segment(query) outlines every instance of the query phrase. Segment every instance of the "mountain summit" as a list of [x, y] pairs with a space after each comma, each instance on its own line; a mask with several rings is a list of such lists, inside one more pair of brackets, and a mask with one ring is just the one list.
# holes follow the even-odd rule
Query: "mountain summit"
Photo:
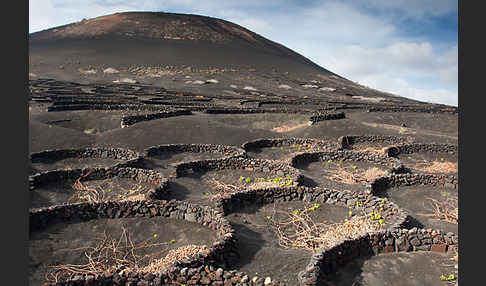
[[[304, 57], [281, 45], [265, 38], [243, 27], [224, 20], [203, 16], [183, 14], [147, 12], [127, 12], [103, 16], [45, 30], [30, 34], [30, 43], [33, 52], [38, 48], [47, 46], [52, 49], [60, 48], [69, 51], [78, 50], [79, 54], [85, 56], [87, 49], [94, 50], [100, 54], [107, 53], [108, 59], [118, 56], [132, 58], [135, 63], [161, 63], [176, 64], [182, 61], [190, 65], [192, 61], [197, 65], [213, 66], [224, 65], [243, 65], [241, 64], [267, 66], [271, 63], [292, 65], [299, 70], [306, 70], [313, 69], [320, 72], [329, 72]], [[134, 47], [138, 52], [132, 50]]]
[[30, 71], [32, 75], [63, 80], [88, 82], [97, 81], [119, 81], [124, 76], [134, 81], [183, 90], [187, 89], [202, 93], [219, 91], [217, 87], [203, 88], [186, 85], [187, 78], [201, 72], [211, 75], [219, 74], [229, 85], [250, 85], [255, 88], [269, 91], [289, 92], [294, 87], [299, 87], [302, 96], [316, 96], [314, 88], [319, 88], [319, 99], [348, 100], [352, 95], [356, 99], [370, 99], [374, 102], [384, 100], [417, 103], [415, 101], [395, 96], [359, 85], [340, 76], [320, 66], [303, 56], [282, 45], [265, 38], [239, 25], [220, 19], [197, 15], [154, 12], [123, 12], [81, 21], [29, 34], [29, 49]]

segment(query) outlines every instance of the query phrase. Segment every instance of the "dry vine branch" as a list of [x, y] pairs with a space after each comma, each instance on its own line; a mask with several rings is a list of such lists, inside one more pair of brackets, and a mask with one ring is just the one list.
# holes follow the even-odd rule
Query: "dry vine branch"
[[216, 192], [217, 193], [211, 193], [210, 196], [211, 199], [218, 199], [235, 193], [241, 190], [241, 188], [231, 184], [227, 184], [213, 178], [208, 178], [206, 181], [213, 186]]
[[[78, 201], [86, 201], [90, 203], [96, 203], [104, 201], [108, 198], [107, 193], [114, 189], [114, 183], [110, 182], [108, 187], [102, 187], [101, 184], [95, 185], [94, 187], [90, 187], [89, 184], [84, 184], [80, 181], [92, 172], [91, 169], [87, 174], [79, 177], [75, 182], [71, 188], [75, 191], [69, 200], [69, 202]], [[118, 186], [124, 194], [118, 194], [115, 199], [123, 201], [128, 201], [145, 200], [145, 195], [140, 192], [144, 189], [141, 184], [136, 184], [128, 190], [127, 190]]]
[[155, 256], [163, 252], [167, 251], [167, 247], [159, 251], [144, 255], [137, 254], [137, 251], [160, 246], [168, 246], [169, 242], [158, 243], [154, 243], [149, 240], [143, 241], [137, 244], [134, 244], [129, 233], [126, 228], [122, 227], [122, 233], [119, 239], [115, 239], [109, 236], [105, 232], [97, 245], [93, 247], [87, 247], [84, 253], [88, 262], [84, 264], [68, 264], [49, 266], [50, 270], [46, 274], [46, 280], [52, 282], [64, 281], [73, 278], [78, 275], [92, 275], [95, 277], [107, 273], [111, 273], [125, 269], [128, 270], [132, 269], [137, 270], [142, 268], [142, 266], [152, 262]]
[[291, 212], [275, 211], [276, 214], [283, 214], [286, 218], [278, 222], [275, 218], [275, 214], [272, 218], [269, 218], [271, 226], [275, 232], [281, 246], [285, 248], [299, 248], [313, 252], [322, 247], [329, 247], [336, 243], [345, 239], [354, 237], [364, 232], [370, 232], [381, 227], [373, 222], [369, 216], [354, 216], [342, 223], [337, 223], [329, 224], [325, 222], [316, 222], [308, 215], [316, 209], [308, 208], [302, 210], [298, 210]]
[[456, 224], [458, 223], [458, 199], [450, 195], [445, 201], [441, 201], [428, 197], [426, 199], [432, 202], [432, 213], [424, 214], [420, 214], [426, 216], [434, 216], [445, 221]]
[[73, 186], [72, 188], [76, 191], [73, 195], [69, 200], [69, 201], [73, 201], [81, 200], [86, 201], [90, 203], [96, 203], [100, 202], [104, 200], [104, 190], [100, 188], [99, 189], [95, 188], [91, 188], [87, 186], [82, 184], [78, 179]]

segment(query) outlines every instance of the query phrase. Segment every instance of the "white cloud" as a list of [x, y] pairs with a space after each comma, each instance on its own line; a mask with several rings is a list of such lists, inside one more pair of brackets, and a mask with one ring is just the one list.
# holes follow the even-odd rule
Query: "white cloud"
[[435, 51], [432, 44], [428, 42], [418, 43], [396, 42], [382, 48], [366, 47], [356, 45], [346, 46], [340, 49], [336, 49], [331, 57], [328, 66], [346, 75], [360, 77], [372, 73], [394, 72], [415, 77], [435, 77], [440, 74], [443, 81], [457, 84], [457, 77], [454, 83], [454, 71], [457, 76], [458, 60], [457, 55], [457, 45], [452, 46], [448, 51], [442, 53]]
[[458, 98], [457, 87], [458, 80], [457, 75], [458, 66], [457, 55], [457, 45], [442, 53], [437, 52], [431, 43], [411, 43], [397, 42], [383, 48], [370, 48], [354, 45], [335, 50], [328, 63], [327, 68], [347, 78], [373, 88], [403, 96], [424, 101], [457, 105]]
[[49, 0], [42, 1], [40, 0], [29, 0], [29, 31], [36, 31], [41, 30], [52, 27], [55, 23], [53, 19], [56, 13], [51, 1]]
[[401, 96], [427, 102], [447, 104], [457, 106], [458, 104], [458, 93], [457, 88], [453, 89], [448, 89], [437, 87], [416, 87], [421, 85], [420, 84], [415, 83], [408, 79], [400, 77], [396, 77], [385, 74], [377, 74], [368, 76], [362, 78], [359, 82], [361, 84], [369, 87]]

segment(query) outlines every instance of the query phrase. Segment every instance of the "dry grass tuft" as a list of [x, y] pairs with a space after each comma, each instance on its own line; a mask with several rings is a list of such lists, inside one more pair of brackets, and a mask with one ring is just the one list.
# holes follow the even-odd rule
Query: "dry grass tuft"
[[351, 171], [350, 171], [345, 168], [338, 167], [340, 168], [336, 169], [331, 169], [327, 172], [331, 175], [327, 177], [332, 180], [347, 184], [355, 184], [359, 183], [355, 178], [355, 174]]
[[283, 133], [292, 131], [309, 125], [307, 122], [305, 123], [304, 123], [293, 125], [284, 125], [271, 129], [271, 131], [279, 133]]
[[264, 182], [257, 182], [253, 183], [246, 188], [250, 190], [251, 190], [267, 188], [270, 188], [278, 186], [278, 184], [273, 183], [275, 182], [270, 182], [266, 181]]
[[141, 201], [146, 200], [146, 198], [144, 194], [139, 194], [137, 195], [129, 196], [122, 199], [119, 201]]
[[425, 161], [416, 164], [415, 169], [428, 173], [457, 173], [458, 171], [457, 163], [442, 161], [435, 161], [431, 163], [424, 160]]
[[362, 145], [354, 145], [351, 150], [355, 152], [366, 152], [374, 154], [378, 154], [382, 155], [385, 154], [385, 150], [389, 147], [377, 147]]
[[156, 273], [162, 271], [165, 267], [171, 263], [187, 258], [194, 255], [201, 254], [207, 255], [210, 251], [208, 247], [204, 245], [203, 246], [193, 245], [188, 245], [169, 251], [165, 257], [161, 259], [155, 260], [151, 263], [145, 267], [139, 268], [138, 270], [143, 272], [147, 272]]
[[336, 169], [329, 169], [328, 172], [331, 175], [327, 177], [335, 181], [341, 182], [347, 184], [352, 184], [369, 183], [376, 179], [385, 175], [386, 173], [385, 171], [375, 167], [370, 168], [364, 171], [360, 171], [351, 169], [347, 167], [342, 167], [340, 166]]
[[347, 239], [354, 238], [358, 235], [364, 232], [370, 232], [378, 229], [379, 227], [374, 223], [366, 216], [357, 216], [359, 217], [354, 217], [347, 221], [343, 223], [337, 223], [329, 226], [326, 231], [321, 237], [322, 240], [321, 247], [330, 247], [337, 242]]
[[[289, 152], [290, 154], [294, 154], [304, 152], [312, 152], [323, 151], [327, 149], [328, 148], [327, 146], [323, 146], [318, 143], [306, 143], [302, 144], [295, 144], [284, 146], [279, 146], [280, 150]], [[277, 148], [279, 147], [275, 147], [273, 148]]]
[[385, 171], [380, 169], [376, 167], [374, 167], [367, 169], [365, 172], [360, 175], [361, 177], [361, 181], [371, 182], [376, 179], [385, 175], [386, 173]]

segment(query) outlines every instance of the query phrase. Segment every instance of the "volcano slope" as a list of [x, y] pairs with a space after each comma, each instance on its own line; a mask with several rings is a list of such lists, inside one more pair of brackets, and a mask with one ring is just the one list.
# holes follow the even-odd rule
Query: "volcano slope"
[[[140, 12], [108, 15], [31, 34], [29, 38], [29, 122], [31, 167], [29, 175], [31, 198], [56, 197], [44, 205], [33, 199], [30, 211], [30, 284], [77, 285], [125, 284], [150, 285], [388, 285], [399, 278], [403, 285], [437, 285], [457, 281], [457, 205], [458, 111], [455, 107], [419, 102], [368, 88], [338, 76], [283, 46], [227, 21], [194, 15]], [[73, 235], [72, 231], [83, 232], [83, 237]]]

